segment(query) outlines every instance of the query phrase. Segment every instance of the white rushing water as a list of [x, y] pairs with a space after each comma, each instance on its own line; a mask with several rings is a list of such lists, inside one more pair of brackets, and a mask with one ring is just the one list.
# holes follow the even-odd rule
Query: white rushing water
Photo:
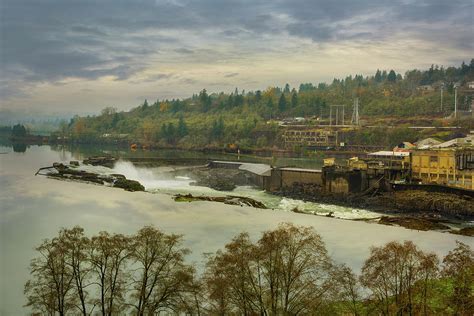
[[103, 173], [112, 173], [123, 174], [126, 178], [138, 181], [145, 187], [146, 191], [153, 193], [159, 192], [173, 195], [179, 193], [183, 194], [223, 196], [224, 195], [235, 195], [249, 197], [262, 202], [271, 209], [290, 212], [296, 209], [301, 212], [318, 215], [326, 215], [331, 213], [334, 217], [346, 219], [360, 219], [375, 218], [380, 216], [379, 214], [366, 210], [320, 203], [309, 202], [276, 196], [250, 186], [239, 186], [235, 190], [227, 192], [219, 191], [207, 187], [191, 185], [195, 181], [187, 176], [174, 176], [172, 172], [174, 167], [161, 167], [149, 168], [137, 167], [128, 161], [118, 161], [112, 170], [102, 167], [86, 167], [88, 170]]

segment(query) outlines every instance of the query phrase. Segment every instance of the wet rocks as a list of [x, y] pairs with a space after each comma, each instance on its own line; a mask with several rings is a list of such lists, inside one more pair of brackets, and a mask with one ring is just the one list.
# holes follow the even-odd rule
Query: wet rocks
[[458, 230], [451, 230], [450, 232], [453, 234], [462, 235], [467, 236], [474, 237], [474, 226], [472, 227], [465, 227]]
[[246, 206], [250, 206], [255, 208], [268, 209], [263, 203], [247, 197], [235, 196], [212, 197], [208, 196], [194, 196], [191, 194], [184, 195], [180, 194], [176, 194], [174, 198], [175, 201], [180, 202], [206, 201], [218, 202], [231, 205]]
[[448, 230], [449, 226], [443, 224], [435, 220], [416, 217], [410, 217], [406, 216], [402, 217], [394, 217], [382, 216], [378, 221], [380, 224], [401, 226], [410, 229], [426, 231], [431, 230]]
[[70, 161], [70, 166], [78, 167], [79, 165], [79, 161]]
[[402, 191], [393, 193], [392, 196], [393, 202], [397, 209], [408, 211], [422, 211], [437, 212], [448, 215], [455, 215], [474, 216], [474, 199], [468, 196], [463, 196], [447, 193], [428, 192], [419, 190], [413, 190], [409, 191]]
[[113, 184], [113, 187], [122, 188], [127, 191], [133, 192], [136, 191], [143, 191], [145, 190], [144, 186], [137, 181], [128, 179], [124, 178], [117, 178]]
[[474, 218], [474, 198], [466, 195], [461, 196], [456, 194], [436, 192], [431, 192], [420, 190], [410, 190], [390, 192], [375, 192], [363, 195], [359, 194], [338, 194], [325, 192], [322, 188], [316, 185], [299, 184], [295, 183], [293, 186], [285, 187], [279, 192], [273, 192], [274, 194], [301, 200], [370, 209], [379, 212], [406, 214], [417, 214], [423, 216], [428, 214], [434, 218], [436, 215], [454, 218]]
[[117, 160], [115, 157], [109, 156], [94, 156], [83, 160], [83, 164], [88, 165], [98, 166], [102, 166], [110, 168], [113, 168], [114, 165]]
[[70, 180], [82, 182], [91, 183], [102, 185], [108, 185], [114, 187], [121, 188], [128, 191], [143, 191], [146, 189], [138, 181], [127, 179], [124, 175], [118, 174], [99, 174], [82, 170], [78, 170], [65, 165], [64, 164], [55, 162], [52, 167], [40, 168], [36, 174], [40, 174], [40, 170], [49, 170], [46, 174], [41, 173], [41, 175], [45, 175], [52, 178], [66, 180]]

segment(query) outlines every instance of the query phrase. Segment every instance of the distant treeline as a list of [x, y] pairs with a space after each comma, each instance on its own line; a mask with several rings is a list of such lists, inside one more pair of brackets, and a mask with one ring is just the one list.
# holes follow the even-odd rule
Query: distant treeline
[[9, 126], [0, 126], [0, 134], [1, 134], [13, 137], [24, 137], [30, 134], [29, 130], [23, 125], [21, 124], [15, 124], [17, 125]]
[[[291, 87], [287, 84], [283, 87], [270, 87], [264, 90], [250, 91], [240, 91], [236, 88], [233, 93], [210, 93], [205, 89], [188, 99], [158, 100], [154, 102], [145, 101], [140, 105], [127, 112], [118, 112], [112, 107], [105, 108], [99, 116], [76, 117], [63, 124], [57, 134], [77, 142], [93, 142], [123, 139], [140, 143], [187, 148], [220, 147], [230, 144], [243, 148], [250, 147], [265, 147], [282, 146], [278, 126], [271, 121], [292, 117], [312, 117], [315, 122], [327, 120], [330, 105], [339, 104], [346, 104], [346, 122], [350, 119], [351, 107], [356, 96], [360, 101], [360, 112], [363, 118], [373, 120], [378, 117], [388, 116], [406, 118], [436, 114], [443, 117], [454, 109], [454, 84], [463, 84], [474, 80], [474, 59], [468, 64], [462, 63], [461, 67], [450, 67], [446, 68], [432, 65], [428, 70], [410, 70], [403, 75], [393, 71], [377, 70], [374, 75], [365, 77], [361, 75], [349, 76], [343, 79], [334, 79], [331, 84], [321, 83], [317, 84], [303, 83], [297, 88]], [[471, 103], [472, 97], [459, 91], [458, 96], [458, 109], [467, 109]], [[442, 112], [440, 105], [440, 89], [442, 85], [444, 90], [444, 101]]]
[[159, 314], [206, 315], [474, 315], [474, 253], [467, 244], [460, 243], [443, 258], [441, 266], [437, 255], [423, 251], [410, 241], [388, 243], [382, 246], [372, 248], [359, 277], [347, 266], [337, 264], [331, 259], [321, 238], [312, 228], [282, 223], [278, 228], [264, 232], [255, 243], [245, 232], [237, 235], [221, 250], [207, 256], [204, 270], [199, 272], [185, 260], [189, 250], [183, 247], [182, 235], [168, 234], [148, 225], [131, 236], [103, 232], [91, 237], [86, 236], [82, 228], [62, 229], [55, 238], [43, 241], [36, 249], [37, 253], [30, 266], [31, 277], [25, 286], [27, 304], [35, 314], [50, 315], [155, 315]]

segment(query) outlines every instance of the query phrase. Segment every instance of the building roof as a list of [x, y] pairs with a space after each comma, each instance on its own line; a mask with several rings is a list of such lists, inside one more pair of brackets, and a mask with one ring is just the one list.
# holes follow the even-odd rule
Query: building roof
[[471, 135], [471, 134], [466, 137], [461, 138], [457, 138], [441, 143], [437, 145], [432, 146], [431, 148], [444, 148], [453, 147], [470, 145], [474, 145], [474, 135]]
[[312, 173], [319, 173], [323, 172], [319, 169], [312, 169], [294, 168], [288, 167], [286, 168], [280, 168], [280, 170], [285, 171], [299, 172]]
[[380, 157], [404, 157], [409, 156], [410, 153], [409, 152], [391, 151], [380, 151], [376, 152], [370, 153], [367, 155], [371, 156]]
[[253, 163], [242, 163], [242, 164], [239, 168], [240, 170], [244, 170], [258, 175], [265, 176], [271, 176], [271, 172], [272, 168], [270, 165]]
[[243, 162], [227, 161], [213, 161], [213, 163], [215, 163], [223, 165], [235, 166], [236, 169], [243, 170], [259, 175], [264, 176], [271, 176], [271, 172], [272, 168], [270, 165], [257, 163], [247, 163]]
[[409, 142], [401, 142], [403, 143], [399, 143], [395, 148], [394, 146], [393, 151], [397, 151], [397, 152], [401, 151], [405, 151], [413, 148], [416, 147], [415, 145]]
[[432, 138], [426, 138], [415, 143], [418, 149], [428, 149], [432, 147], [433, 146], [441, 144], [442, 142], [436, 139]]

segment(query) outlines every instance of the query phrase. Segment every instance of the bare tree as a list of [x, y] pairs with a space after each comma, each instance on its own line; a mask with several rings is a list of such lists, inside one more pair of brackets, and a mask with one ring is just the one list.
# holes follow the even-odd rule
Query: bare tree
[[76, 302], [75, 298], [72, 294], [74, 287], [74, 276], [71, 268], [67, 263], [67, 250], [65, 246], [59, 238], [54, 238], [51, 240], [46, 240], [35, 250], [40, 254], [30, 262], [30, 272], [33, 278], [27, 282], [25, 286], [25, 293], [27, 297], [27, 302], [26, 306], [29, 306], [36, 310], [48, 315], [54, 315], [57, 313], [61, 316], [65, 315], [72, 309]]
[[315, 233], [313, 229], [286, 224], [282, 224], [276, 230], [264, 232], [260, 240], [255, 244], [251, 243], [247, 234], [240, 234], [226, 246], [226, 251], [219, 252], [208, 261], [206, 282], [209, 298], [214, 304], [215, 312], [224, 314], [233, 313], [245, 315], [314, 314], [320, 309], [330, 289], [334, 287], [334, 283], [330, 279], [330, 272], [332, 265], [320, 236]]
[[[423, 252], [411, 242], [391, 242], [383, 246], [373, 248], [363, 267], [360, 282], [348, 266], [336, 266], [329, 257], [320, 236], [311, 228], [284, 223], [273, 230], [264, 232], [258, 241], [253, 242], [247, 233], [239, 234], [220, 251], [208, 256], [203, 277], [198, 279], [194, 267], [184, 263], [189, 250], [183, 247], [181, 235], [167, 234], [149, 225], [131, 236], [102, 232], [90, 239], [85, 236], [83, 228], [61, 229], [57, 238], [45, 241], [36, 249], [39, 254], [30, 264], [31, 278], [24, 286], [28, 304], [34, 311], [46, 315], [93, 314], [95, 306], [100, 306], [100, 314], [108, 316], [126, 313], [133, 307], [132, 312], [140, 316], [164, 313], [198, 315], [326, 315], [341, 314], [360, 315], [366, 312], [382, 315], [427, 315], [440, 314], [473, 315], [474, 254], [468, 245], [461, 243], [444, 258], [441, 280], [438, 271], [439, 260], [435, 254]], [[361, 284], [370, 291], [368, 299], [362, 299]]]
[[127, 261], [130, 257], [131, 251], [130, 247], [131, 241], [129, 237], [119, 234], [112, 235], [106, 232], [100, 232], [99, 235], [91, 238], [90, 257], [91, 264], [96, 277], [96, 283], [99, 288], [100, 298], [98, 301], [103, 316], [117, 315], [125, 303], [126, 284], [128, 275], [126, 270], [127, 266]]
[[[438, 260], [435, 254], [426, 254], [420, 250], [411, 241], [406, 241], [402, 244], [397, 242], [391, 242], [382, 247], [375, 247], [371, 249], [371, 254], [364, 264], [361, 279], [362, 284], [371, 290], [378, 309], [381, 314], [386, 315], [396, 314], [399, 315], [406, 313], [410, 315], [417, 314], [420, 309], [427, 311], [427, 306], [421, 307], [420, 301], [415, 301], [416, 289], [420, 287], [423, 289], [422, 295], [428, 295], [429, 277], [437, 273]], [[426, 306], [427, 300], [425, 296], [422, 300]]]
[[191, 278], [189, 278], [187, 283], [182, 285], [184, 290], [180, 295], [180, 303], [178, 309], [181, 312], [187, 315], [195, 315], [200, 316], [204, 311], [204, 300], [205, 298], [203, 290], [203, 283], [201, 279], [197, 275], [196, 271], [193, 268], [191, 272], [192, 273]]
[[219, 250], [215, 256], [209, 256], [208, 260], [206, 264], [206, 269], [204, 277], [204, 284], [206, 288], [207, 296], [207, 304], [206, 309], [209, 314], [218, 315], [223, 315], [230, 314], [230, 312], [233, 308], [229, 299], [231, 288], [231, 283], [227, 276], [227, 268], [219, 258], [223, 253]]
[[345, 311], [349, 314], [356, 316], [361, 315], [361, 303], [362, 299], [361, 292], [361, 287], [357, 277], [351, 269], [345, 265], [343, 265], [334, 268], [333, 275], [333, 280], [339, 285], [339, 289], [335, 295], [339, 294], [340, 300], [344, 306]]
[[226, 252], [219, 251], [212, 257], [208, 258], [206, 273], [204, 277], [209, 291], [209, 296], [212, 310], [209, 312], [220, 314], [237, 313], [241, 315], [252, 315], [258, 313], [263, 313], [262, 282], [256, 254], [256, 246], [251, 243], [248, 234], [243, 233], [236, 236], [230, 243], [225, 246]]
[[90, 275], [91, 267], [88, 259], [90, 240], [84, 234], [84, 229], [78, 226], [71, 229], [62, 229], [59, 233], [59, 240], [64, 246], [65, 251], [66, 263], [70, 268], [72, 274], [79, 303], [77, 307], [83, 316], [87, 316], [93, 311], [94, 307], [88, 307], [88, 293], [86, 289], [90, 284]]
[[333, 288], [334, 284], [331, 280], [332, 263], [320, 236], [310, 227], [295, 226], [288, 223], [283, 223], [275, 230], [265, 232], [258, 242], [263, 277], [267, 284], [267, 293], [266, 308], [273, 314], [288, 314], [297, 315], [317, 312], [323, 303], [327, 293]]
[[458, 315], [474, 315], [474, 251], [467, 245], [461, 242], [457, 241], [457, 245], [455, 249], [449, 252], [443, 260], [443, 266], [442, 275], [449, 279], [451, 281], [453, 288], [452, 294], [447, 299], [447, 304], [452, 310], [453, 314]]
[[133, 274], [134, 291], [131, 297], [136, 301], [133, 304], [139, 316], [158, 313], [161, 311], [172, 311], [176, 312], [180, 306], [182, 294], [186, 292], [186, 285], [190, 283], [193, 275], [193, 268], [184, 264], [184, 256], [189, 253], [189, 250], [182, 247], [182, 236], [173, 234], [168, 235], [153, 227], [148, 226], [143, 228], [133, 237], [132, 251], [132, 257], [138, 269]]

